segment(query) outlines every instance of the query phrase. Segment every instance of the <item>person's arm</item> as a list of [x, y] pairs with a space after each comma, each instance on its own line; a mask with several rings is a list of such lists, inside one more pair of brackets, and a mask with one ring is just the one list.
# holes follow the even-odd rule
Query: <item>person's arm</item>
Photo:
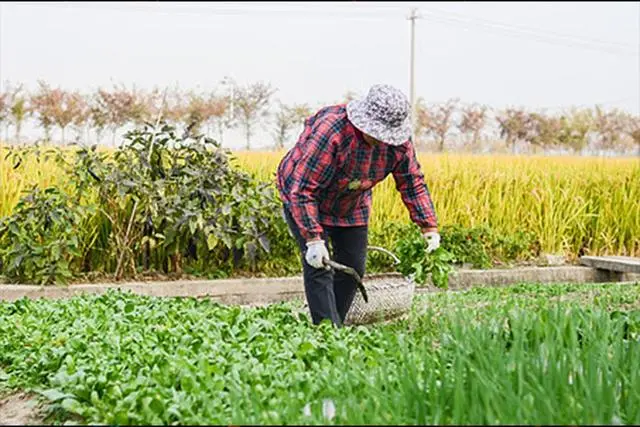
[[331, 120], [325, 120], [315, 124], [303, 135], [304, 141], [304, 154], [293, 170], [293, 183], [289, 197], [291, 205], [290, 210], [303, 238], [308, 242], [321, 239], [323, 230], [318, 221], [319, 215], [317, 195], [318, 190], [326, 187], [335, 173], [334, 163], [336, 146], [333, 138], [336, 133]]
[[431, 196], [426, 183], [412, 143], [409, 143], [406, 151], [402, 159], [397, 166], [393, 173], [396, 184], [396, 188], [400, 193], [403, 201], [409, 212], [411, 220], [420, 227], [423, 234], [429, 232], [438, 232], [438, 222]]

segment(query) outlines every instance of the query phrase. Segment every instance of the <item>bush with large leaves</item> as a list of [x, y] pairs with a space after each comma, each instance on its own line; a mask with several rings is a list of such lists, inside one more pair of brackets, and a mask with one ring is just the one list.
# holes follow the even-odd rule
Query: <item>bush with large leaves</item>
[[65, 283], [73, 277], [71, 266], [73, 259], [79, 256], [80, 242], [75, 232], [83, 214], [87, 211], [71, 201], [67, 195], [54, 187], [43, 189], [34, 188], [19, 201], [12, 215], [4, 218], [0, 218], [0, 266], [4, 274], [10, 281], [20, 283], [34, 283], [45, 285], [56, 283]]
[[[287, 272], [293, 248], [280, 215], [280, 204], [272, 186], [233, 166], [231, 153], [223, 148], [214, 140], [187, 132], [179, 135], [174, 127], [164, 124], [157, 127], [148, 124], [126, 134], [124, 143], [111, 155], [90, 147], [80, 147], [72, 156], [60, 149], [46, 150], [47, 156], [55, 158], [66, 171], [69, 200], [75, 205], [92, 207], [81, 220], [69, 225], [75, 227], [82, 243], [73, 264], [75, 272], [91, 272], [114, 273], [117, 278], [130, 277], [144, 271], [161, 271], [168, 273], [190, 272], [212, 276], [228, 275], [233, 270]], [[276, 252], [276, 262], [266, 256], [272, 249]], [[25, 227], [17, 217], [13, 228]], [[279, 241], [277, 248], [271, 248], [270, 241]]]
[[184, 265], [184, 258], [200, 271], [210, 266], [247, 267], [254, 270], [260, 254], [269, 251], [268, 233], [273, 212], [277, 210], [277, 201], [270, 186], [255, 180], [249, 175], [232, 166], [230, 153], [222, 148], [215, 141], [205, 137], [189, 134], [178, 136], [174, 128], [163, 124], [158, 130], [150, 126], [127, 133], [125, 143], [116, 151], [112, 165], [99, 165], [102, 171], [94, 172], [99, 183], [99, 203], [109, 223], [118, 226], [111, 229], [116, 235], [116, 274], [141, 264], [147, 269], [159, 261], [165, 271], [181, 272]]

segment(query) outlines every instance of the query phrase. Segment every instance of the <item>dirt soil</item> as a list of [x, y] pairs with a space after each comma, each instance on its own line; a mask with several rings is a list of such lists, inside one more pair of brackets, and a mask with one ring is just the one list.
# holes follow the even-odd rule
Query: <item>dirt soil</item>
[[43, 425], [44, 418], [42, 406], [35, 397], [24, 393], [15, 393], [10, 395], [0, 398], [0, 426], [11, 425]]

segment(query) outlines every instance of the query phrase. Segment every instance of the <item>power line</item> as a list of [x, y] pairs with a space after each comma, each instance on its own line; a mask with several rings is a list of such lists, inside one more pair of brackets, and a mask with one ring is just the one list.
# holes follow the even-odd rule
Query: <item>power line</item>
[[617, 49], [597, 47], [587, 43], [583, 44], [559, 40], [555, 41], [544, 36], [530, 34], [525, 36], [521, 33], [497, 27], [493, 27], [487, 24], [468, 22], [463, 22], [449, 18], [437, 17], [426, 14], [424, 18], [436, 23], [461, 26], [467, 29], [470, 29], [466, 25], [481, 27], [489, 31], [499, 32], [523, 39], [541, 42], [553, 45], [580, 48], [593, 51], [628, 57], [640, 56], [640, 52], [622, 49]]
[[[529, 40], [548, 44], [556, 46], [560, 46], [583, 49], [597, 52], [620, 56], [631, 57], [639, 56], [640, 52], [633, 52], [629, 50], [599, 48], [591, 45], [565, 42], [554, 41], [543, 37], [530, 35], [531, 36], [524, 36], [520, 33], [511, 32], [507, 30], [487, 28], [488, 31], [494, 30], [525, 40]], [[450, 25], [457, 25], [467, 29], [471, 29], [460, 22], [452, 21], [446, 18], [436, 18], [428, 16], [425, 18], [435, 23]]]
[[[169, 14], [174, 15], [244, 16], [256, 14], [272, 14], [292, 16], [298, 16], [306, 18], [325, 18], [364, 21], [382, 21], [396, 18], [392, 13], [398, 10], [394, 8], [372, 8], [368, 5], [366, 10], [353, 11], [358, 15], [341, 15], [346, 11], [310, 11], [306, 4], [304, 9], [270, 9], [263, 7], [259, 9], [233, 8], [198, 9], [164, 10], [147, 7], [139, 7], [135, 4], [129, 4], [123, 7], [121, 3], [89, 3], [75, 2], [53, 3], [23, 2], [14, 5], [23, 6], [78, 8], [89, 10], [104, 10]], [[631, 56], [640, 56], [638, 50], [629, 51], [630, 44], [584, 38], [547, 31], [546, 33], [537, 29], [527, 28], [450, 12], [445, 12], [431, 8], [426, 18], [437, 23], [462, 26], [469, 30], [468, 26], [495, 32], [501, 32], [518, 37], [560, 46], [577, 47], [608, 54]], [[594, 42], [602, 45], [619, 46], [611, 48], [594, 46]], [[375, 11], [384, 11], [385, 15], [371, 14]], [[231, 4], [238, 7], [237, 3], [226, 2], [222, 4]]]
[[261, 8], [260, 10], [223, 8], [209, 9], [198, 8], [198, 10], [185, 8], [169, 10], [146, 7], [140, 7], [130, 4], [124, 7], [117, 5], [111, 5], [103, 3], [95, 3], [85, 4], [72, 2], [67, 5], [22, 2], [14, 6], [30, 6], [60, 8], [70, 9], [68, 6], [81, 9], [98, 11], [99, 10], [108, 10], [118, 12], [135, 12], [154, 13], [168, 15], [227, 16], [241, 16], [267, 14], [294, 16], [298, 16], [308, 18], [332, 18], [365, 21], [383, 21], [388, 19], [388, 17], [370, 15], [365, 17], [362, 14], [350, 16], [339, 15], [331, 11], [314, 11], [310, 14], [308, 10], [291, 10], [282, 9], [278, 10]]
[[518, 26], [506, 23], [477, 17], [453, 12], [449, 12], [433, 8], [430, 6], [426, 8], [431, 14], [440, 14], [444, 16], [453, 19], [463, 20], [465, 22], [473, 21], [477, 22], [481, 22], [488, 25], [497, 26], [510, 30], [542, 36], [547, 34], [553, 37], [565, 39], [572, 39], [577, 42], [592, 43], [614, 46], [635, 48], [637, 46], [632, 43], [626, 43], [609, 41], [570, 34], [555, 32], [557, 31], [545, 30], [540, 28], [524, 26]]
[[[400, 15], [401, 10], [395, 7], [375, 7], [367, 5], [366, 9], [355, 10], [351, 5], [354, 16], [339, 15], [339, 13], [352, 12], [346, 10], [346, 6], [339, 11], [321, 11], [315, 10], [307, 4], [303, 7], [290, 7], [299, 4], [294, 2], [280, 2], [289, 8], [277, 9], [262, 7], [252, 9], [240, 7], [237, 2], [221, 2], [217, 4], [234, 6], [230, 8], [223, 8], [217, 7], [213, 9], [198, 8], [189, 10], [183, 7], [179, 9], [165, 10], [150, 8], [146, 2], [139, 2], [147, 7], [136, 7], [141, 5], [134, 3], [129, 3], [123, 7], [121, 3], [106, 2], [102, 3], [82, 2], [62, 2], [56, 3], [22, 2], [14, 5], [21, 6], [60, 7], [77, 7], [92, 10], [107, 9], [117, 11], [134, 11], [177, 14], [222, 15], [234, 14], [273, 13], [299, 14], [308, 18], [316, 16], [320, 17], [323, 13], [330, 17], [361, 19], [362, 16], [376, 20], [381, 20], [385, 18], [393, 18]], [[534, 36], [562, 39], [573, 39], [573, 42], [606, 45], [622, 47], [634, 47], [634, 44], [601, 40], [551, 31], [532, 27], [520, 26], [505, 23], [452, 12], [448, 12], [433, 8], [430, 5], [427, 9], [434, 18], [441, 14], [443, 18], [462, 23], [488, 26], [494, 29], [499, 28], [505, 30], [518, 32]], [[384, 13], [384, 16], [373, 13], [374, 11]]]

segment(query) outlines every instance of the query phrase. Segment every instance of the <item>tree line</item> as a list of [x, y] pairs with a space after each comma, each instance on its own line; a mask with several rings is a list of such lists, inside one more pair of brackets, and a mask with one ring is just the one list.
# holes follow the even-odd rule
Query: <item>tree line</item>
[[[259, 127], [270, 129], [274, 149], [281, 149], [293, 143], [298, 136], [295, 132], [320, 105], [300, 104], [286, 104], [276, 98], [277, 89], [267, 82], [260, 81], [243, 85], [230, 78], [224, 78], [213, 91], [182, 90], [177, 88], [144, 90], [115, 83], [109, 88], [101, 87], [89, 94], [53, 86], [38, 80], [36, 90], [28, 91], [23, 84], [6, 83], [0, 94], [0, 126], [5, 129], [4, 142], [22, 143], [22, 128], [29, 119], [43, 130], [42, 138], [51, 142], [53, 129], [59, 130], [61, 143], [72, 141], [100, 141], [109, 132], [114, 146], [118, 130], [155, 120], [161, 109], [163, 119], [172, 124], [185, 126], [195, 132], [205, 133], [224, 144], [226, 131], [239, 128], [244, 132], [245, 149], [252, 149], [252, 138]], [[626, 153], [635, 148], [640, 149], [640, 117], [618, 109], [606, 110], [599, 106], [592, 108], [573, 108], [568, 111], [553, 114], [517, 108], [493, 109], [485, 105], [461, 103], [458, 98], [439, 103], [428, 103], [419, 98], [416, 107], [416, 142], [420, 149], [432, 151], [543, 151], [556, 150], [580, 153], [590, 150], [602, 150]], [[349, 91], [334, 103], [346, 102], [358, 96], [356, 92]]]
[[[599, 150], [625, 153], [636, 148], [640, 151], [640, 117], [618, 109], [605, 110], [600, 105], [593, 108], [572, 108], [567, 111], [553, 114], [539, 111], [528, 111], [522, 108], [492, 109], [488, 106], [475, 104], [464, 105], [456, 98], [443, 103], [427, 104], [419, 98], [416, 110], [417, 117], [416, 132], [418, 141], [429, 141], [436, 151], [445, 151], [447, 145], [472, 151], [486, 151], [487, 144], [498, 139], [506, 150], [515, 152], [518, 147], [531, 151], [566, 151], [580, 154], [588, 150]], [[494, 134], [485, 131], [494, 128]], [[458, 138], [452, 137], [457, 133]]]

